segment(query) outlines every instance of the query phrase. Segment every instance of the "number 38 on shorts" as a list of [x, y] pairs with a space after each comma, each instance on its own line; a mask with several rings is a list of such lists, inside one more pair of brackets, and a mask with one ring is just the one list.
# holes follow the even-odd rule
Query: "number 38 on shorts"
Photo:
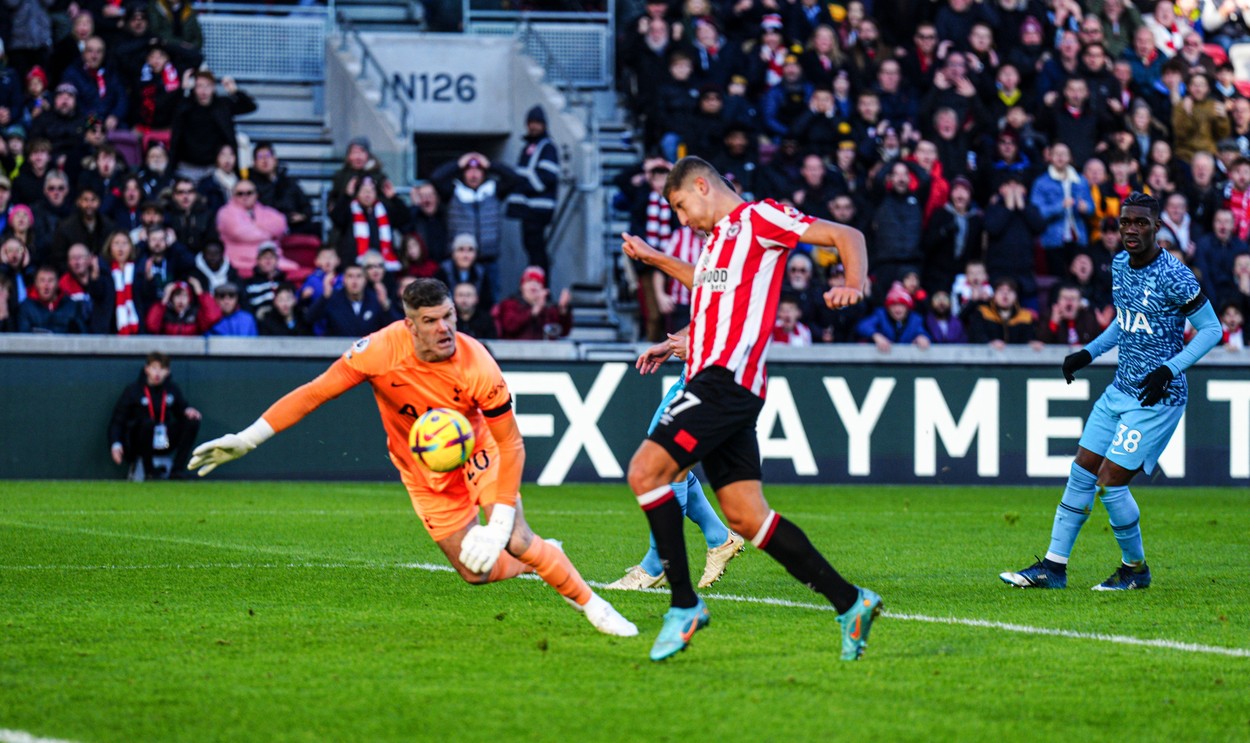
[[1126, 425], [1120, 423], [1116, 435], [1111, 444], [1113, 448], [1121, 449], [1127, 453], [1135, 453], [1141, 444], [1142, 436], [1142, 432], [1136, 429], [1131, 429]]

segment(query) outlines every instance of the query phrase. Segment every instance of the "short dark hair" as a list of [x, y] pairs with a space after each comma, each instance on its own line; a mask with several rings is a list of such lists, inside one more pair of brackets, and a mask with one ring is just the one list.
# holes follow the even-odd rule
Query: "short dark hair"
[[262, 140], [254, 145], [253, 152], [254, 155], [262, 150], [267, 150], [271, 152], [271, 154], [276, 154], [275, 151], [273, 142], [265, 140]]
[[449, 300], [450, 295], [447, 285], [438, 279], [430, 278], [419, 278], [404, 289], [402, 299], [405, 309], [416, 311], [422, 308], [438, 306]]
[[710, 163], [696, 156], [687, 156], [678, 161], [669, 172], [663, 191], [663, 195], [666, 200], [671, 200], [671, 193], [680, 190], [690, 181], [697, 177], [703, 177], [709, 184], [721, 181], [721, 175]]
[[1158, 200], [1153, 196], [1137, 191], [1133, 191], [1122, 203], [1122, 208], [1127, 207], [1139, 207], [1148, 209], [1152, 218], [1158, 218], [1160, 211], [1160, 206]]
[[152, 351], [147, 354], [145, 361], [145, 366], [154, 363], [158, 363], [165, 368], [170, 368], [170, 356], [165, 353], [157, 351]]

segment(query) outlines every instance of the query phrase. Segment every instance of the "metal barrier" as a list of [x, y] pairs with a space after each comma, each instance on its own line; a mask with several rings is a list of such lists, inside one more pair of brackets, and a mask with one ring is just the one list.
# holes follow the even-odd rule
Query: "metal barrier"
[[[340, 43], [339, 47], [340, 51], [348, 51], [350, 44], [355, 44], [355, 53], [360, 60], [360, 71], [356, 78], [363, 81], [374, 77], [380, 93], [378, 107], [391, 113], [398, 124], [401, 138], [410, 143], [412, 131], [411, 120], [411, 108], [399, 92], [394, 79], [380, 64], [350, 19], [341, 14], [337, 19]], [[415, 159], [410, 152], [406, 158], [415, 168]]]
[[613, 80], [613, 42], [611, 26], [548, 22], [510, 21], [476, 21], [466, 25], [466, 31], [473, 34], [503, 36], [520, 35], [525, 53], [550, 70], [552, 61], [557, 61], [567, 74], [567, 79], [582, 88], [610, 88]]
[[199, 20], [203, 32], [205, 61], [218, 76], [230, 76], [252, 80], [283, 82], [323, 82], [325, 67], [325, 41], [328, 28], [333, 18], [333, 2], [328, 6], [258, 6], [249, 4], [219, 3], [197, 6], [201, 14]]

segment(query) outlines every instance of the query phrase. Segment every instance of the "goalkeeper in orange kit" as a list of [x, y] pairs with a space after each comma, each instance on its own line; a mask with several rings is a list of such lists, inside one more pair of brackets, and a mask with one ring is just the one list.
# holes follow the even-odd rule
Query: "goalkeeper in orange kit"
[[[276, 433], [292, 426], [323, 403], [364, 382], [371, 384], [387, 436], [389, 455], [409, 493], [413, 506], [429, 533], [465, 582], [480, 584], [512, 578], [524, 572], [535, 572], [604, 633], [620, 636], [637, 635], [637, 628], [591, 590], [559, 546], [536, 536], [523, 517], [519, 492], [524, 459], [524, 444], [512, 410], [511, 395], [496, 362], [478, 341], [455, 331], [456, 311], [446, 286], [436, 279], [417, 279], [402, 292], [405, 318], [357, 341], [319, 377], [280, 398], [257, 421], [241, 431], [204, 443], [195, 449], [189, 467], [204, 476], [218, 466], [245, 455]], [[408, 446], [408, 432], [416, 418], [431, 407], [457, 410], [472, 423], [477, 444], [474, 453], [462, 467], [447, 473], [432, 472], [416, 461]], [[479, 510], [486, 510], [487, 524], [479, 523]]]

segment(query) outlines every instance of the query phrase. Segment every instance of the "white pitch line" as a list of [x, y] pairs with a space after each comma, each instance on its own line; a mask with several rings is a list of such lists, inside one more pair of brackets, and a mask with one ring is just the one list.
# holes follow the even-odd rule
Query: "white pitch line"
[[[931, 617], [927, 614], [884, 612], [885, 618], [932, 624], [947, 624], [1017, 633], [1090, 640], [1099, 642], [1218, 655], [1234, 658], [1250, 658], [1250, 648], [1231, 648], [1195, 643], [1184, 643], [1177, 640], [1134, 637], [1124, 634], [1109, 634], [1097, 632], [1077, 632], [1073, 629], [1058, 629], [984, 619], [967, 619], [959, 617]], [[335, 569], [399, 569], [422, 570], [431, 573], [455, 573], [455, 567], [438, 563], [281, 563], [226, 563], [150, 565], [0, 565], [0, 570], [28, 570], [51, 569], [62, 570], [231, 569], [318, 568]], [[5, 522], [12, 525], [121, 538], [147, 539], [225, 549], [233, 549], [272, 554], [278, 550], [251, 545], [232, 544], [143, 534], [121, 534], [69, 527], [56, 527], [52, 525]], [[703, 598], [746, 604], [760, 604], [793, 609], [809, 609], [818, 612], [833, 612], [834, 608], [827, 604], [812, 604], [786, 599], [727, 593], [706, 593]], [[661, 588], [646, 588], [645, 593], [670, 593]], [[586, 580], [594, 588], [604, 588], [608, 584]], [[535, 574], [525, 574], [519, 578], [539, 580]], [[0, 743], [10, 743], [1, 737]]]
[[25, 731], [6, 729], [0, 729], [0, 743], [74, 743], [71, 741], [51, 738], [39, 737]]

